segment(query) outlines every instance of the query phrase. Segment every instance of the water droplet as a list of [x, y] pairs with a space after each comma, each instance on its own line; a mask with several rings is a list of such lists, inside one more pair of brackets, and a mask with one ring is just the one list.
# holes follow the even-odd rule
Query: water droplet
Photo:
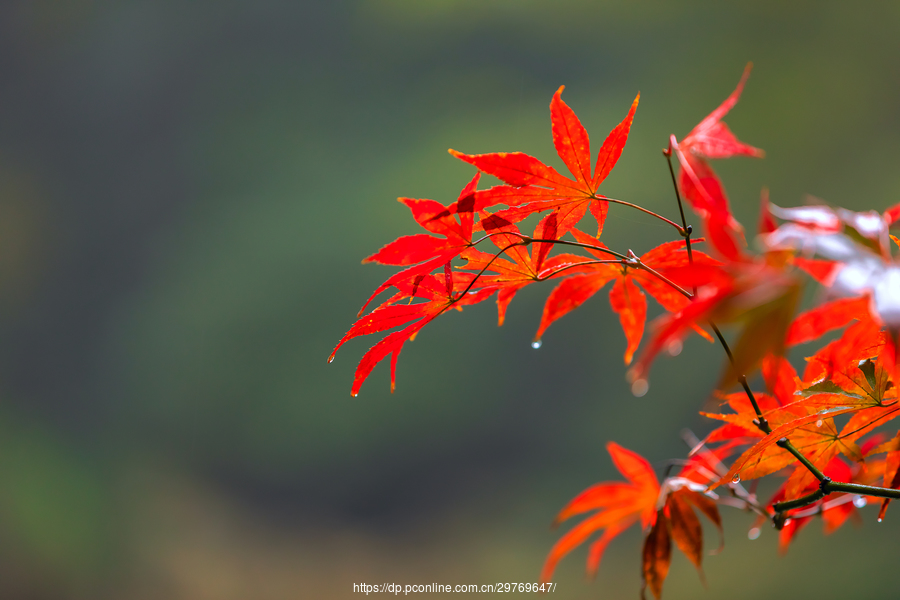
[[632, 394], [636, 397], [643, 397], [648, 391], [649, 385], [646, 379], [639, 378], [632, 383], [631, 388]]
[[681, 353], [683, 349], [683, 345], [681, 341], [676, 339], [669, 343], [667, 350], [668, 354], [673, 357], [677, 356]]
[[786, 526], [790, 523], [792, 519], [790, 518], [786, 518], [784, 522], [784, 526]]
[[733, 476], [732, 481], [734, 484], [740, 483], [741, 479], [740, 474], [738, 473]]
[[351, 392], [351, 396], [355, 398], [356, 397], [358, 396], [358, 392]]
[[861, 508], [866, 506], [867, 505], [867, 501], [865, 497], [857, 495], [853, 499], [853, 505], [857, 508]]
[[882, 517], [878, 517], [877, 520], [878, 523], [880, 523], [884, 520], [883, 519]]
[[329, 364], [332, 363], [335, 357], [334, 355], [333, 355], [329, 357], [327, 361]]
[[536, 340], [532, 342], [531, 346], [533, 349], [537, 349], [541, 348], [542, 344], [542, 340]]
[[748, 539], [753, 540], [757, 540], [760, 536], [761, 532], [760, 528], [756, 527], [752, 527], [748, 532]]
[[816, 427], [822, 427], [823, 425], [823, 420], [820, 419], [816, 421]]

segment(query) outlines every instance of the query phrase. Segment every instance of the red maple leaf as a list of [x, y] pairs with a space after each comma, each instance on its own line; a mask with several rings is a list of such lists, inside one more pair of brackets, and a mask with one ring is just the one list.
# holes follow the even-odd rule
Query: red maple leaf
[[583, 492], [567, 504], [558, 515], [554, 523], [557, 524], [573, 516], [591, 511], [597, 511], [567, 532], [552, 548], [545, 562], [541, 575], [541, 581], [549, 581], [558, 562], [565, 555], [599, 531], [603, 531], [603, 535], [593, 543], [589, 551], [587, 569], [589, 574], [595, 573], [606, 547], [613, 538], [632, 525], [640, 521], [644, 529], [650, 526], [656, 521], [656, 505], [660, 489], [658, 479], [648, 461], [636, 453], [626, 449], [613, 442], [608, 442], [607, 448], [617, 469], [627, 478], [628, 482], [607, 482], [594, 485]]
[[457, 201], [447, 207], [431, 199], [397, 198], [409, 207], [415, 220], [425, 229], [445, 239], [426, 234], [418, 234], [403, 236], [386, 245], [376, 253], [363, 260], [363, 264], [371, 262], [389, 265], [412, 266], [393, 275], [373, 292], [359, 311], [360, 316], [376, 295], [392, 286], [420, 275], [430, 273], [460, 254], [463, 250], [471, 246], [474, 221], [474, 198], [481, 173], [477, 173], [463, 189]]
[[710, 243], [725, 257], [734, 260], [739, 260], [743, 256], [736, 238], [743, 239], [742, 228], [733, 216], [721, 182], [707, 161], [739, 155], [758, 157], [765, 156], [763, 151], [739, 141], [721, 119], [737, 104], [752, 65], [748, 64], [737, 87], [727, 99], [703, 120], [679, 143], [673, 134], [670, 139], [670, 145], [681, 166], [678, 182], [681, 192], [701, 218]]
[[[405, 327], [389, 334], [365, 353], [356, 370], [351, 391], [351, 396], [357, 396], [359, 389], [376, 364], [391, 354], [391, 392], [395, 389], [396, 362], [405, 342], [413, 338], [425, 325], [444, 312], [453, 307], [461, 310], [462, 306], [474, 304], [483, 301], [493, 293], [494, 289], [470, 291], [474, 275], [466, 273], [452, 273], [447, 262], [443, 282], [433, 275], [418, 275], [413, 278], [396, 282], [392, 285], [400, 291], [386, 302], [358, 320], [339, 342], [329, 357], [328, 362], [332, 361], [338, 349], [349, 340], [359, 336], [385, 331], [400, 326]], [[396, 304], [399, 300], [418, 298], [426, 301], [413, 304]]]
[[676, 545], [695, 566], [703, 579], [702, 565], [703, 549], [703, 530], [699, 519], [694, 511], [698, 510], [713, 522], [721, 532], [721, 521], [715, 501], [703, 491], [705, 486], [694, 486], [685, 480], [678, 478], [670, 478], [663, 485], [664, 507], [658, 511], [656, 521], [645, 538], [642, 554], [643, 589], [649, 588], [657, 599], [661, 598], [662, 586], [667, 575], [671, 559], [671, 542], [674, 541]]
[[[598, 264], [578, 269], [586, 272], [564, 279], [550, 294], [545, 304], [542, 318], [534, 340], [539, 341], [545, 330], [555, 321], [584, 303], [610, 281], [615, 281], [609, 296], [613, 311], [618, 314], [627, 341], [624, 362], [629, 365], [642, 337], [646, 320], [647, 304], [643, 289], [668, 311], [674, 312], [683, 308], [689, 303], [689, 299], [672, 287], [647, 271], [627, 264]], [[649, 251], [640, 257], [640, 262], [656, 270], [688, 265], [686, 250], [682, 241], [671, 241], [663, 244]], [[604, 247], [599, 240], [574, 228], [571, 232], [579, 243]], [[698, 264], [715, 265], [715, 261], [701, 252], [694, 250], [692, 259]], [[604, 253], [588, 250], [599, 258], [604, 258]]]
[[[900, 432], [898, 432], [893, 439], [876, 447], [867, 454], [867, 458], [871, 455], [882, 453], [887, 453], [884, 462], [883, 486], [887, 488], [897, 489], [900, 485]], [[878, 517], [879, 522], [883, 520], [888, 506], [891, 500], [888, 498], [883, 498]]]
[[550, 104], [553, 140], [558, 154], [573, 177], [566, 177], [537, 159], [521, 152], [468, 155], [450, 149], [451, 154], [477, 167], [480, 171], [495, 176], [506, 184], [476, 193], [475, 208], [481, 209], [500, 204], [513, 207], [497, 214], [511, 222], [517, 222], [536, 212], [553, 209], [557, 214], [558, 237], [573, 228], [589, 209], [598, 222], [598, 235], [602, 229], [608, 209], [608, 200], [596, 191], [615, 165], [625, 145], [640, 95], [635, 98], [627, 117], [611, 131], [599, 151], [593, 175], [591, 171], [591, 154], [588, 134], [571, 108], [560, 99], [564, 86], [559, 88]]
[[[510, 301], [522, 287], [551, 278], [564, 278], [548, 297], [535, 342], [553, 322], [611, 283], [610, 302], [621, 323], [627, 342], [624, 361], [630, 363], [645, 331], [648, 293], [668, 312], [655, 323], [651, 339], [629, 373], [635, 395], [646, 391], [646, 374], [655, 356], [694, 329], [704, 335], [707, 326], [717, 334], [730, 361], [716, 394], [731, 409], [722, 414], [701, 413], [723, 423], [701, 441], [687, 434], [692, 450], [677, 476], [659, 481], [647, 460], [611, 442], [606, 447], [626, 481], [598, 483], [575, 498], [558, 514], [557, 523], [583, 513], [588, 516], [560, 538], [547, 557], [540, 579], [548, 581], [560, 559], [596, 534], [586, 559], [588, 574], [594, 574], [610, 541], [637, 522], [645, 532], [642, 569], [644, 587], [659, 599], [669, 569], [673, 542], [702, 573], [703, 533], [698, 510], [722, 530], [717, 503], [736, 506], [772, 519], [780, 531], [782, 550], [813, 516], [822, 515], [828, 533], [853, 517], [865, 494], [891, 495], [867, 486], [879, 480], [888, 488], [900, 488], [900, 435], [885, 444], [876, 428], [900, 416], [900, 395], [893, 384], [900, 375], [900, 263], [892, 256], [890, 226], [900, 219], [900, 204], [882, 212], [857, 212], [825, 206], [782, 208], [770, 203], [764, 189], [759, 232], [765, 246], [760, 256], [745, 255], [742, 228], [733, 217], [723, 186], [708, 161], [740, 155], [761, 157], [763, 152], [738, 140], [722, 119], [737, 103], [751, 68], [749, 64], [735, 91], [680, 141], [671, 136], [668, 154], [674, 152], [681, 166], [675, 186], [698, 214], [712, 246], [724, 263], [690, 249], [690, 230], [634, 204], [674, 226], [689, 242], [667, 242], [639, 257], [615, 252], [575, 227], [590, 209], [602, 231], [609, 203], [628, 203], [598, 194], [598, 189], [616, 163], [626, 142], [639, 98], [603, 143], [594, 166], [587, 132], [557, 91], [550, 104], [553, 142], [571, 178], [524, 153], [451, 154], [502, 180], [504, 184], [478, 192], [478, 174], [448, 206], [432, 200], [400, 198], [427, 232], [398, 238], [364, 261], [403, 267], [368, 299], [393, 286], [397, 293], [355, 323], [329, 358], [349, 339], [378, 332], [386, 335], [361, 358], [351, 390], [354, 397], [377, 363], [391, 355], [391, 388], [393, 392], [397, 359], [406, 341], [413, 339], [425, 325], [448, 310], [482, 301], [496, 292], [500, 325]], [[798, 270], [804, 270], [829, 290], [828, 302], [793, 318], [801, 290]], [[809, 358], [802, 380], [784, 356], [785, 349], [846, 328]], [[762, 505], [739, 481], [780, 473], [787, 477], [770, 503]], [[532, 214], [547, 211], [530, 237], [522, 234], [516, 224]], [[732, 350], [717, 325], [730, 323], [744, 326]], [[746, 377], [760, 366], [767, 393], [753, 393]], [[582, 247], [594, 257], [549, 253], [558, 243]], [[498, 251], [492, 254], [475, 248], [489, 238]], [[739, 381], [745, 394], [726, 394], [728, 387]], [[718, 497], [711, 489], [728, 485], [730, 496]], [[465, 272], [453, 270], [452, 261], [461, 256]], [[486, 236], [472, 242], [472, 232], [484, 230]], [[499, 205], [507, 207], [491, 215], [486, 209]], [[863, 460], [881, 452], [885, 458]], [[570, 232], [577, 242], [561, 239]]]
[[[547, 258], [552, 243], [532, 243], [531, 253], [523, 242], [524, 237], [516, 225], [496, 215], [491, 215], [483, 212], [480, 219], [485, 231], [491, 235], [491, 242], [501, 250], [500, 254], [494, 255], [472, 248], [465, 250], [460, 256], [468, 261], [463, 268], [478, 272], [489, 271], [497, 275], [481, 275], [475, 284], [477, 288], [497, 288], [498, 324], [503, 325], [507, 307], [519, 289], [530, 284], [584, 269], [599, 262], [583, 256], [566, 253]], [[533, 239], [556, 239], [556, 213], [551, 213], [542, 219], [534, 230]], [[599, 258], [605, 262], [612, 262], [607, 255]], [[509, 258], [501, 258], [504, 253]]]
[[884, 335], [885, 341], [883, 363], [891, 369], [895, 379], [900, 373], [900, 353], [897, 349], [900, 338], [900, 297], [895, 291], [900, 283], [900, 266], [891, 256], [889, 244], [889, 217], [873, 211], [862, 213], [822, 206], [783, 209], [772, 206], [773, 213], [787, 221], [774, 231], [764, 236], [764, 242], [770, 250], [802, 251], [806, 254], [814, 253], [825, 259], [836, 263], [822, 282], [833, 296], [864, 299], [867, 311], [860, 311], [861, 304], [852, 302], [829, 304], [818, 313], [820, 324], [810, 321], [808, 337], [814, 337], [814, 332], [841, 325], [854, 319], [870, 323], [874, 331]]
[[783, 353], [785, 336], [792, 319], [801, 289], [800, 281], [783, 265], [769, 265], [763, 260], [744, 260], [719, 266], [699, 264], [662, 270], [662, 274], [683, 288], [698, 288], [694, 300], [677, 312], [661, 316], [654, 324], [653, 336], [628, 374], [633, 389], [646, 390], [646, 380], [650, 365], [656, 356], [674, 340], [681, 340], [690, 328], [702, 327], [710, 323], [743, 323], [743, 328], [718, 387], [725, 388], [738, 381], [740, 376], [752, 373], [768, 353], [779, 355]]

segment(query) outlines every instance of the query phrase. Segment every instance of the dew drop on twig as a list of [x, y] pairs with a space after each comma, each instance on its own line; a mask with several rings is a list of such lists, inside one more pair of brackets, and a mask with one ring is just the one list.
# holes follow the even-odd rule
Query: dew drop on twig
[[642, 397], [648, 392], [649, 386], [647, 380], [642, 378], [638, 378], [632, 383], [631, 388], [632, 394], [636, 397]]
[[853, 499], [853, 505], [857, 508], [861, 508], [866, 506], [867, 505], [867, 501], [865, 497], [857, 495]]
[[741, 482], [741, 477], [739, 473], [737, 473], [733, 476], [732, 481], [732, 483], [736, 484]]

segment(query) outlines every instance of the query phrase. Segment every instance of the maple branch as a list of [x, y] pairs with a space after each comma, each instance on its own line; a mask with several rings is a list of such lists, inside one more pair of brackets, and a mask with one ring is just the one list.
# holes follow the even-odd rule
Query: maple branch
[[546, 243], [568, 245], [603, 252], [620, 258], [622, 262], [628, 266], [645, 270], [688, 298], [692, 298], [693, 294], [685, 290], [669, 279], [655, 270], [643, 263], [634, 253], [629, 250], [631, 255], [627, 256], [609, 249], [605, 247], [565, 240], [539, 239], [528, 238], [535, 243]]
[[[828, 487], [834, 483], [826, 476], [798, 449], [784, 436], [775, 443], [780, 447], [786, 450], [810, 472], [820, 483], [820, 490], [814, 493], [796, 500], [788, 501], [790, 503], [801, 502], [795, 506], [791, 505], [787, 508], [778, 508], [782, 503], [775, 504], [775, 523], [777, 527], [783, 526], [783, 519], [779, 521], [784, 510], [810, 504], [816, 501], [831, 491], [839, 491]], [[745, 376], [741, 373], [738, 378], [757, 416], [754, 424], [766, 435], [770, 434], [772, 430], [762, 412]], [[724, 337], [716, 326], [711, 321], [710, 324], [723, 347], [733, 368], [735, 367], [734, 357]], [[898, 490], [898, 497], [900, 497], [900, 490]]]
[[[816, 491], [796, 499], [780, 502], [773, 505], [774, 514], [772, 519], [777, 529], [781, 529], [784, 525], [787, 518], [786, 511], [810, 505], [818, 501], [831, 493], [848, 493], [878, 497], [896, 499], [900, 498], [900, 490], [895, 489], [832, 481], [830, 477], [825, 476], [810, 460], [785, 437], [775, 442], [778, 446], [788, 451], [819, 481], [819, 487]], [[762, 413], [754, 395], [748, 384], [745, 375], [739, 375], [739, 380], [757, 416], [755, 423], [758, 428], [766, 434], [770, 434], [772, 430]], [[710, 324], [723, 347], [733, 367], [735, 363], [731, 350], [720, 331], [711, 321]]]
[[817, 507], [796, 513], [792, 514], [790, 518], [801, 518], [809, 516], [814, 516], [822, 513], [826, 510], [854, 501], [859, 495], [844, 495], [823, 503]]
[[[787, 520], [786, 511], [811, 505], [831, 493], [845, 493], [895, 499], [900, 499], [900, 490], [896, 489], [833, 481], [822, 473], [810, 460], [785, 437], [778, 440], [775, 444], [791, 453], [820, 483], [816, 491], [796, 499], [780, 502], [773, 505], [774, 514], [773, 519], [776, 528], [782, 528]], [[520, 237], [522, 241], [511, 244], [499, 250], [472, 280], [466, 288], [453, 302], [457, 301], [466, 295], [477, 280], [499, 256], [515, 246], [526, 246], [532, 243], [547, 243], [568, 245], [603, 252], [617, 257], [620, 260], [600, 260], [568, 265], [538, 280], [544, 280], [567, 269], [588, 264], [621, 263], [643, 269], [662, 280], [689, 298], [694, 296], [643, 263], [632, 252], [630, 257], [600, 246], [564, 240], [535, 239], [521, 234], [510, 232], [497, 232]], [[745, 376], [741, 374], [738, 378], [757, 416], [756, 426], [766, 434], [770, 434], [772, 430], [764, 416]], [[722, 333], [714, 323], [710, 322], [711, 327], [716, 335], [733, 367], [735, 366], [734, 356]], [[751, 509], [761, 509], [749, 496], [740, 498]], [[487, 234], [482, 240], [497, 234]]]
[[[681, 230], [681, 235], [685, 238], [685, 242], [689, 265], [693, 266], [691, 237], [692, 231], [692, 226], [687, 225], [682, 201], [675, 176], [671, 160], [672, 151], [670, 142], [669, 148], [663, 150], [663, 153], [666, 158], [681, 218], [683, 226]], [[696, 295], [697, 289], [694, 285], [692, 292]]]
[[777, 446], [787, 450], [808, 470], [822, 483], [830, 482], [830, 479], [826, 476], [807, 458], [795, 447], [791, 443], [786, 437], [781, 437], [776, 443]]
[[[830, 490], [837, 491], [832, 481], [827, 477], [798, 449], [784, 436], [776, 442], [778, 446], [786, 450], [796, 458], [820, 483], [820, 489], [813, 493], [798, 499], [774, 505], [776, 512], [775, 519], [776, 526], [780, 529], [784, 522], [783, 511], [813, 503], [826, 495]], [[687, 225], [681, 197], [678, 187], [671, 159], [672, 151], [672, 145], [670, 141], [669, 147], [662, 151], [666, 158], [683, 226], [682, 233], [684, 237], [689, 263], [693, 265], [691, 239], [692, 227]], [[766, 435], [771, 434], [772, 430], [761, 410], [753, 392], [744, 374], [738, 374], [738, 380], [745, 392], [757, 416], [754, 424]], [[737, 368], [736, 363], [732, 352], [726, 340], [716, 325], [710, 321], [710, 325], [724, 349], [733, 369]], [[692, 290], [696, 295], [696, 285]], [[899, 491], [896, 497], [900, 497]]]
[[868, 496], [896, 499], [900, 498], [900, 490], [851, 483], [835, 482], [826, 476], [820, 483], [819, 487], [816, 491], [796, 499], [773, 504], [773, 510], [775, 511], [774, 520], [776, 527], [783, 526], [787, 516], [785, 512], [796, 508], [800, 508], [814, 503], [831, 493], [849, 493]]
[[[746, 378], [743, 374], [738, 374], [738, 380], [744, 390], [757, 416], [756, 426], [766, 434], [771, 433], [771, 429], [761, 411], [754, 394], [750, 388]], [[710, 325], [724, 349], [729, 360], [734, 369], [735, 363], [734, 357], [730, 348], [721, 332], [715, 324], [710, 321]]]
[[786, 516], [783, 512], [796, 508], [807, 506], [823, 498], [827, 494], [820, 488], [809, 494], [793, 500], [776, 503], [772, 506], [776, 514], [774, 516], [776, 527], [780, 529], [779, 525], [783, 527]]
[[[784, 522], [783, 517], [783, 511], [793, 508], [810, 504], [817, 501], [828, 493], [826, 489], [832, 482], [798, 449], [784, 436], [776, 442], [778, 446], [786, 450], [796, 458], [820, 483], [820, 489], [810, 495], [785, 503], [776, 504], [775, 525], [780, 529]], [[692, 228], [687, 225], [681, 197], [678, 187], [671, 159], [672, 151], [671, 141], [669, 146], [662, 151], [666, 158], [683, 225], [682, 234], [684, 236], [689, 264], [693, 265], [691, 239]], [[766, 435], [771, 434], [772, 430], [767, 420], [764, 416], [744, 374], [738, 374], [738, 380], [745, 392], [757, 416], [754, 424]], [[724, 349], [733, 369], [736, 369], [736, 363], [732, 352], [723, 335], [716, 325], [710, 321], [710, 325]], [[696, 286], [693, 287], [693, 296], [697, 291]]]
[[[773, 519], [775, 526], [780, 529], [784, 525], [786, 518], [785, 512], [792, 509], [810, 505], [831, 493], [849, 493], [895, 499], [900, 498], [900, 490], [896, 489], [833, 481], [822, 473], [810, 460], [785, 437], [775, 442], [778, 446], [788, 451], [820, 482], [818, 490], [796, 499], [777, 503], [773, 505], [774, 514]], [[760, 430], [767, 434], [771, 434], [771, 428], [764, 417], [744, 375], [740, 375], [739, 379], [757, 416], [755, 423]], [[710, 323], [732, 364], [734, 367], [734, 360], [730, 348], [721, 333], [715, 325]]]
[[854, 493], [860, 495], [865, 495], [878, 497], [895, 499], [900, 498], [900, 490], [896, 489], [870, 486], [859, 484], [829, 481], [824, 487], [826, 488], [826, 493], [837, 492]]
[[[778, 440], [776, 444], [790, 453], [821, 482], [820, 490], [808, 496], [789, 502], [800, 502], [796, 506], [803, 506], [815, 502], [826, 494], [825, 488], [832, 483], [810, 460], [785, 437]], [[666, 158], [683, 225], [682, 234], [684, 236], [689, 264], [693, 265], [691, 239], [692, 227], [687, 225], [681, 197], [678, 187], [671, 159], [672, 151], [671, 141], [669, 145], [662, 153]], [[772, 430], [761, 410], [753, 392], [744, 374], [738, 374], [738, 380], [745, 392], [757, 416], [754, 424], [766, 435], [771, 434]], [[732, 367], [736, 369], [736, 363], [732, 352], [726, 340], [716, 325], [710, 321], [710, 325], [726, 353]], [[776, 509], [776, 526], [780, 525], [778, 519], [782, 512], [795, 506], [786, 508]], [[694, 285], [692, 298], [698, 291]]]

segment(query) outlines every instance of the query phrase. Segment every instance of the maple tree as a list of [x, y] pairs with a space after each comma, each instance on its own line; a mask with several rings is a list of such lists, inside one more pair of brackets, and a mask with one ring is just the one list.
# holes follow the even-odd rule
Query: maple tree
[[[362, 357], [350, 391], [354, 397], [377, 363], [391, 355], [391, 391], [395, 384], [397, 359], [405, 343], [441, 314], [496, 297], [499, 324], [518, 290], [546, 279], [558, 280], [546, 302], [534, 341], [535, 348], [549, 326], [610, 284], [610, 306], [618, 316], [626, 339], [624, 359], [633, 394], [646, 394], [651, 364], [660, 351], [679, 347], [692, 331], [722, 345], [728, 361], [714, 393], [720, 406], [700, 413], [718, 424], [702, 440], [687, 436], [691, 452], [660, 480], [647, 459], [610, 441], [607, 447], [615, 465], [627, 481], [598, 483], [575, 497], [556, 517], [557, 524], [577, 516], [585, 517], [559, 539], [547, 557], [540, 579], [549, 582], [560, 559], [591, 538], [586, 569], [595, 574], [607, 545], [624, 530], [638, 523], [645, 535], [641, 561], [644, 586], [658, 599], [670, 565], [672, 542], [702, 573], [703, 529], [699, 514], [721, 530], [720, 506], [731, 506], [757, 514], [751, 538], [767, 520], [777, 527], [782, 551], [813, 517], [821, 515], [827, 533], [838, 528], [868, 503], [879, 503], [878, 521], [884, 518], [891, 499], [900, 498], [900, 431], [891, 437], [886, 427], [900, 412], [897, 383], [900, 370], [900, 268], [890, 244], [900, 245], [888, 229], [900, 219], [900, 206], [860, 213], [824, 205], [782, 208], [770, 203], [763, 189], [757, 253], [749, 252], [744, 229], [732, 214], [723, 184], [709, 161], [737, 156], [764, 157], [763, 151], [739, 141], [722, 119], [737, 103], [750, 72], [749, 64], [733, 93], [680, 141], [672, 134], [664, 151], [675, 192], [680, 223], [633, 203], [603, 195], [599, 189], [623, 153], [639, 99], [604, 140], [594, 161], [587, 132], [558, 89], [550, 103], [553, 143], [571, 178], [524, 153], [451, 154], [479, 170], [453, 203], [401, 198], [425, 232], [401, 237], [363, 261], [404, 267], [376, 289], [329, 358], [346, 342], [361, 335], [389, 332]], [[611, 203], [642, 211], [672, 227], [678, 237], [641, 255], [609, 249], [600, 239]], [[823, 303], [797, 315], [802, 288], [811, 281], [828, 292]], [[761, 499], [743, 482], [769, 476], [784, 478], [772, 498]], [[664, 309], [639, 355], [648, 310], [646, 294]], [[816, 342], [800, 374], [787, 357], [789, 349]], [[693, 238], [683, 200], [699, 219], [705, 238]], [[741, 327], [732, 347], [718, 327], [727, 323]], [[531, 215], [542, 215], [530, 236], [517, 225]], [[503, 184], [478, 190], [480, 173], [497, 177]], [[589, 211], [597, 225], [595, 236], [585, 232], [582, 222]], [[393, 294], [366, 314], [372, 299], [391, 288]], [[706, 242], [706, 253], [694, 246]]]

